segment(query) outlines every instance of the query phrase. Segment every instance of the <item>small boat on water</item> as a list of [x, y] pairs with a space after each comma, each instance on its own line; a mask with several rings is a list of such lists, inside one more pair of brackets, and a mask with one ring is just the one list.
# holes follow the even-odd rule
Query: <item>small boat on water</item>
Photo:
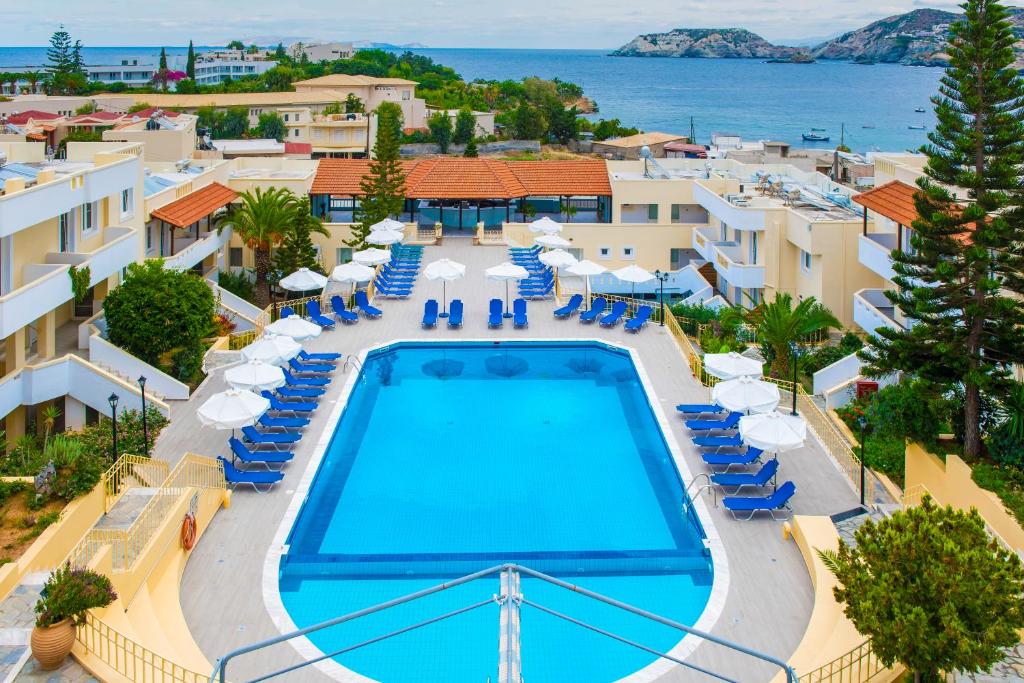
[[913, 130], [925, 130], [926, 127], [923, 125], [910, 125], [909, 124], [908, 129]]
[[876, 126], [873, 124], [865, 124], [861, 126], [864, 129], [875, 129]]
[[820, 128], [812, 128], [807, 132], [803, 133], [802, 137], [804, 141], [811, 141], [826, 142], [830, 140], [830, 137], [826, 134], [826, 129]]
[[922, 107], [918, 107], [913, 110], [917, 113], [925, 113], [926, 111], [926, 109]]

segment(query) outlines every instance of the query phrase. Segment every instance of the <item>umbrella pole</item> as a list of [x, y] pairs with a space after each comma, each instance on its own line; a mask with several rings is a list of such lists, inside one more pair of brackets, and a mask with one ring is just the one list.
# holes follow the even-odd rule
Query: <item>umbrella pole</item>
[[506, 279], [506, 294], [505, 311], [503, 315], [504, 318], [509, 318], [513, 317], [511, 312], [509, 310], [509, 281], [510, 280]]
[[446, 281], [442, 279], [442, 283], [443, 293], [442, 299], [443, 303], [442, 304], [443, 308], [442, 313], [439, 314], [439, 317], [444, 318], [448, 317], [446, 306]]

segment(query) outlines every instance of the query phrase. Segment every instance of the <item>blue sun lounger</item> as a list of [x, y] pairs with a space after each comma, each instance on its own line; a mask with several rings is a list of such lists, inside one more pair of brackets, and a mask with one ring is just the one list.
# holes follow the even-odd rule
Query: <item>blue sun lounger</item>
[[728, 447], [743, 447], [742, 437], [737, 433], [729, 436], [699, 436], [692, 438], [693, 443], [699, 447], [727, 448]]
[[447, 326], [452, 329], [461, 327], [463, 323], [464, 305], [461, 299], [454, 299], [450, 302], [449, 309], [449, 317], [447, 322]]
[[693, 431], [708, 431], [734, 429], [738, 426], [742, 413], [738, 412], [732, 412], [727, 415], [725, 419], [717, 420], [707, 419], [709, 420], [686, 420], [684, 423], [687, 428]]
[[761, 449], [753, 447], [747, 447], [746, 452], [718, 453], [701, 453], [702, 458], [706, 464], [713, 469], [717, 467], [725, 467], [724, 471], [727, 472], [734, 466], [739, 467], [745, 467], [760, 461], [763, 454]]
[[580, 294], [573, 294], [565, 305], [553, 311], [554, 317], [563, 319], [570, 317], [578, 311], [583, 301], [583, 296]]
[[310, 300], [306, 305], [306, 309], [310, 320], [321, 327], [327, 329], [333, 329], [335, 325], [335, 322], [329, 318], [323, 315], [318, 301], [314, 300]]
[[341, 359], [343, 354], [339, 353], [326, 352], [322, 353], [309, 353], [303, 349], [298, 352], [297, 358], [302, 362], [313, 363], [334, 363]]
[[617, 301], [613, 303], [610, 312], [599, 319], [599, 324], [603, 327], [614, 327], [623, 318], [627, 311], [628, 305], [622, 301]]
[[[767, 496], [755, 497], [726, 497], [722, 499], [723, 506], [731, 512], [736, 519], [751, 520], [758, 511], [768, 511], [774, 520], [779, 520], [775, 513], [779, 512], [783, 515], [780, 519], [785, 519], [793, 515], [788, 503], [797, 490], [793, 481], [786, 481], [771, 494]], [[741, 517], [739, 513], [747, 513]]]
[[324, 394], [325, 390], [317, 388], [297, 388], [285, 386], [276, 389], [277, 393], [284, 398], [318, 398]]
[[513, 301], [513, 323], [515, 328], [524, 328], [528, 326], [527, 307], [526, 299], [518, 298]]
[[269, 429], [301, 429], [309, 425], [310, 420], [306, 418], [294, 417], [281, 417], [271, 416], [265, 413], [258, 419], [258, 424], [262, 427]]
[[277, 465], [282, 467], [294, 458], [294, 453], [290, 451], [260, 452], [256, 453], [247, 448], [239, 439], [233, 437], [229, 439], [229, 444], [233, 458], [247, 465], [251, 465], [255, 464], [262, 465], [267, 469], [271, 469], [270, 465]]
[[642, 305], [637, 310], [633, 316], [627, 320], [624, 326], [624, 330], [631, 332], [637, 332], [645, 326], [653, 312], [651, 306]]
[[365, 290], [358, 290], [355, 295], [355, 306], [368, 317], [375, 318], [382, 316], [382, 311], [379, 309], [370, 305]]
[[356, 313], [347, 310], [345, 305], [344, 300], [341, 296], [335, 295], [331, 299], [332, 308], [335, 316], [344, 323], [354, 323], [358, 321], [358, 316]]
[[307, 387], [324, 387], [330, 384], [330, 378], [321, 376], [316, 376], [298, 377], [287, 370], [283, 370], [286, 386], [298, 388]]
[[439, 309], [439, 303], [434, 299], [428, 299], [424, 305], [424, 311], [422, 321], [422, 328], [434, 328], [437, 324]]
[[724, 412], [725, 409], [716, 404], [680, 404], [675, 407], [677, 411], [684, 414], [695, 414], [699, 415], [708, 414], [718, 414]]
[[237, 469], [225, 458], [218, 456], [223, 466], [226, 483], [234, 487], [241, 484], [251, 485], [256, 492], [263, 493], [267, 492], [285, 477], [281, 471], [245, 471]]
[[724, 489], [732, 489], [729, 493], [736, 494], [745, 487], [762, 488], [774, 483], [779, 464], [776, 457], [761, 466], [757, 473], [717, 473], [710, 476], [711, 481]]
[[501, 299], [490, 299], [489, 306], [488, 327], [493, 328], [500, 328], [503, 324], [503, 319], [502, 315], [503, 311], [503, 305]]
[[301, 363], [294, 358], [288, 360], [288, 365], [295, 373], [302, 374], [328, 374], [332, 372], [336, 369], [334, 365], [329, 363]]
[[266, 445], [273, 446], [276, 450], [280, 450], [280, 446], [297, 443], [301, 438], [301, 434], [291, 433], [267, 433], [261, 432], [250, 426], [246, 426], [241, 429], [243, 437], [245, 440], [256, 445]]
[[291, 413], [296, 416], [299, 413], [312, 413], [318, 406], [317, 401], [284, 401], [267, 390], [262, 390], [261, 395], [270, 401], [270, 410], [277, 412], [282, 412]]
[[579, 322], [588, 323], [592, 322], [603, 313], [607, 306], [607, 300], [602, 297], [597, 297], [591, 304], [591, 308], [579, 315]]
[[291, 316], [296, 315], [294, 309], [290, 306], [284, 306], [280, 312], [280, 318], [282, 319], [287, 318]]

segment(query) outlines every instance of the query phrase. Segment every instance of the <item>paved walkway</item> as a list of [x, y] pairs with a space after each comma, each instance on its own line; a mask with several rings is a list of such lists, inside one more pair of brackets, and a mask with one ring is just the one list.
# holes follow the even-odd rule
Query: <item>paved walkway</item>
[[[529, 303], [530, 327], [526, 330], [487, 330], [486, 321], [487, 300], [504, 296], [504, 285], [486, 280], [482, 270], [507, 259], [505, 248], [471, 246], [467, 240], [450, 239], [443, 247], [427, 247], [424, 264], [444, 256], [468, 265], [467, 278], [448, 286], [448, 293], [465, 301], [465, 327], [461, 330], [421, 330], [419, 323], [425, 298], [440, 296], [440, 284], [419, 280], [409, 300], [377, 300], [385, 315], [326, 333], [304, 345], [310, 352], [335, 351], [352, 354], [387, 341], [399, 339], [439, 339], [594, 338], [635, 348], [658, 396], [651, 398], [662, 409], [692, 473], [705, 471], [674, 408], [677, 403], [707, 401], [709, 392], [695, 381], [668, 330], [651, 324], [637, 336], [623, 331], [552, 319], [552, 302]], [[345, 379], [339, 376], [332, 384], [287, 470], [284, 484], [265, 496], [241, 489], [233, 495], [231, 508], [219, 512], [191, 557], [182, 580], [182, 608], [197, 643], [211, 661], [231, 649], [279, 635], [263, 602], [263, 563], [272, 540], [321, 433], [334, 427], [328, 421]], [[727, 553], [729, 585], [722, 612], [712, 630], [715, 634], [785, 659], [803, 636], [812, 606], [812, 587], [796, 544], [782, 540], [781, 525], [767, 517], [738, 523], [721, 508], [709, 512]], [[816, 442], [784, 455], [781, 473], [799, 487], [792, 505], [798, 514], [832, 515], [856, 507], [857, 500], [851, 485]], [[155, 446], [154, 455], [173, 462], [189, 451], [212, 456], [226, 453], [226, 433], [202, 427], [194, 415], [197, 406], [224, 387], [220, 374], [213, 375], [188, 402], [172, 403], [172, 421]], [[767, 681], [777, 670], [753, 664], [721, 648], [704, 643], [689, 659], [742, 681]], [[301, 660], [289, 644], [283, 644], [239, 659], [228, 671], [232, 681], [252, 677]], [[284, 680], [319, 681], [328, 679], [316, 669], [308, 668]], [[664, 678], [673, 681], [708, 680], [682, 671]]]

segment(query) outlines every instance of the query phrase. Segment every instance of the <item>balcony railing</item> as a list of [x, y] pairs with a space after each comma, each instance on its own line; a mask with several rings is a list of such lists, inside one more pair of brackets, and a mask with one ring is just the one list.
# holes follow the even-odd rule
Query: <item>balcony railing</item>
[[230, 241], [232, 234], [231, 227], [226, 227], [219, 232], [215, 230], [200, 234], [199, 239], [181, 238], [175, 240], [176, 254], [164, 257], [164, 268], [182, 270], [190, 268], [221, 249]]
[[874, 333], [877, 329], [886, 327], [895, 330], [903, 329], [902, 325], [896, 320], [894, 314], [895, 310], [893, 305], [885, 295], [884, 291], [879, 289], [862, 289], [854, 294], [854, 308], [853, 312], [854, 322], [869, 333]]
[[714, 264], [718, 273], [733, 286], [745, 288], [764, 288], [765, 274], [765, 267], [761, 265], [746, 264], [742, 262], [743, 258], [741, 247], [733, 243], [719, 243], [713, 247], [715, 255]]
[[892, 265], [891, 251], [897, 247], [897, 236], [893, 233], [871, 233], [859, 236], [858, 247], [858, 258], [860, 263], [889, 282], [893, 281], [895, 274]]

